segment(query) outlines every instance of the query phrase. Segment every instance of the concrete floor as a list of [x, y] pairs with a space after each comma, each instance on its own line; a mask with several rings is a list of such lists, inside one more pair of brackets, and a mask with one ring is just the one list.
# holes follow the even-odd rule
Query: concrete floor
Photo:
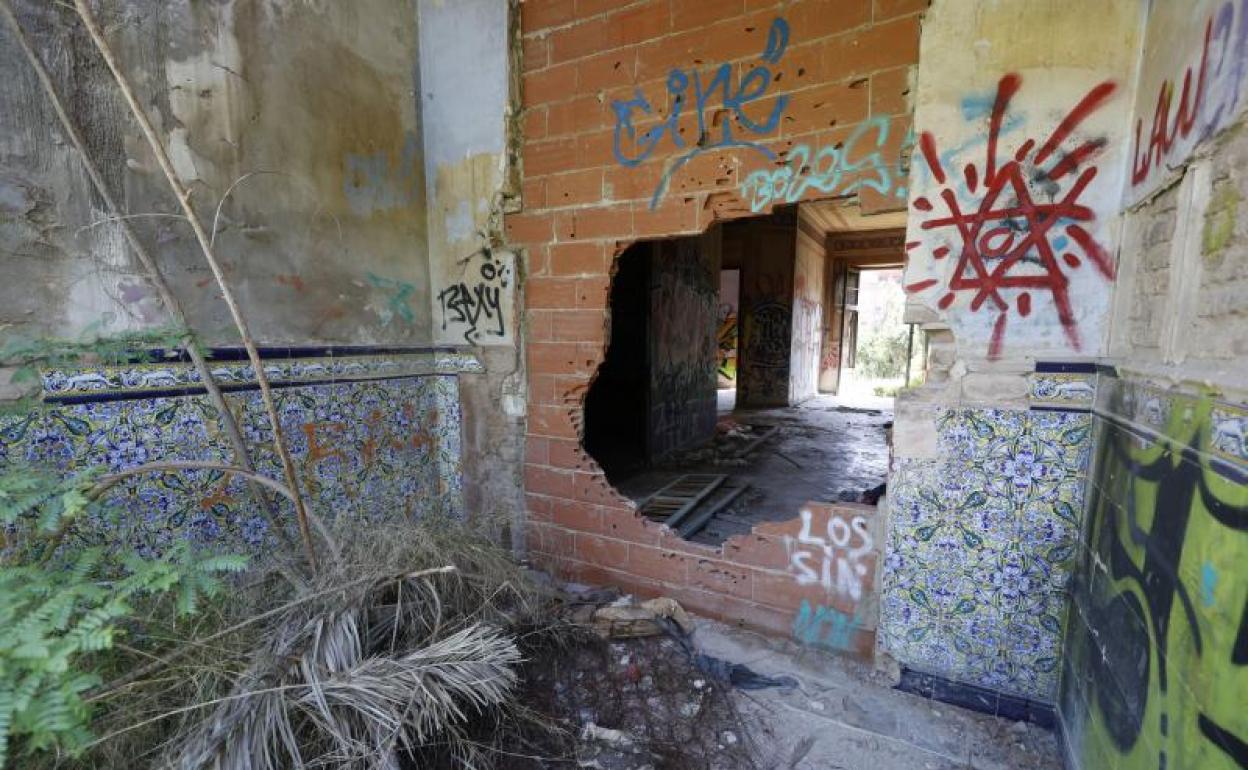
[[748, 532], [752, 525], [769, 520], [779, 521], [796, 517], [803, 504], [810, 501], [836, 502], [882, 484], [887, 474], [888, 450], [883, 425], [892, 420], [891, 399], [840, 400], [832, 396], [820, 396], [795, 407], [730, 411], [732, 391], [721, 391], [721, 420], [726, 417], [743, 424], [780, 427], [780, 431], [753, 453], [747, 462], [731, 462], [713, 452], [695, 450], [684, 453], [664, 465], [645, 470], [616, 484], [620, 491], [634, 499], [641, 499], [686, 473], [725, 473], [750, 484], [751, 490], [713, 520], [704, 530], [690, 539], [699, 542], [718, 543], [735, 534]]
[[693, 639], [700, 652], [746, 665], [762, 675], [795, 677], [800, 686], [789, 691], [774, 688], [747, 692], [734, 690], [737, 709], [757, 756], [763, 760], [759, 767], [781, 770], [1061, 770], [1060, 747], [1055, 734], [1031, 724], [1011, 722], [894, 690], [882, 674], [854, 661], [801, 647], [790, 641], [773, 639], [700, 618]]

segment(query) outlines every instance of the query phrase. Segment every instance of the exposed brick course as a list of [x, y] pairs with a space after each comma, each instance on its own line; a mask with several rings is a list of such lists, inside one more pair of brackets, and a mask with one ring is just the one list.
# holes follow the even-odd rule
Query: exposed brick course
[[[582, 401], [604, 353], [609, 325], [610, 270], [615, 257], [633, 240], [699, 233], [716, 220], [754, 214], [741, 186], [753, 171], [780, 168], [793, 147], [806, 146], [813, 152], [864, 137], [840, 177], [840, 189], [879, 176], [863, 159], [873, 153], [895, 169], [902, 164], [909, 121], [910, 67], [917, 62], [921, 0], [529, 0], [522, 4], [522, 211], [506, 217], [506, 236], [526, 257], [525, 303], [530, 391], [525, 479], [530, 526], [527, 541], [533, 559], [567, 577], [621, 586], [645, 596], [668, 594], [697, 611], [776, 633], [792, 634], [802, 600], [819, 601], [820, 586], [797, 587], [789, 570], [785, 528], [769, 527], [714, 548], [687, 543], [659, 525], [641, 520], [579, 446]], [[650, 155], [629, 166], [616, 159], [616, 100], [627, 101], [642, 96], [650, 108], [631, 112], [635, 141], [660, 126], [678, 105], [682, 113], [673, 134], [665, 130]], [[775, 19], [782, 14], [790, 29], [786, 48], [765, 84], [755, 75]], [[700, 137], [691, 81], [684, 102], [676, 105], [666, 85], [674, 69], [699, 78], [708, 92]], [[759, 127], [783, 95], [789, 100], [774, 130], [754, 133], [724, 100], [746, 87], [759, 90], [756, 99], [743, 98], [743, 117]], [[899, 208], [905, 201], [864, 188], [860, 199], [864, 208]], [[758, 143], [779, 156], [772, 161], [756, 150], [719, 146], [727, 125], [734, 139]], [[875, 632], [855, 627], [849, 646], [869, 655]], [[883, 120], [889, 131], [877, 148], [878, 134], [860, 130], [867, 119]], [[730, 77], [726, 89], [709, 86], [723, 64]], [[830, 193], [811, 187], [802, 198], [825, 197]], [[697, 146], [708, 150], [684, 162], [682, 156]]]

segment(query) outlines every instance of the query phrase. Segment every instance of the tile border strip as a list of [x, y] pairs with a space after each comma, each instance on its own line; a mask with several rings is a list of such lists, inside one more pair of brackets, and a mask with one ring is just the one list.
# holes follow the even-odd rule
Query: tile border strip
[[[328, 355], [289, 357], [267, 353], [263, 356], [265, 371], [274, 387], [374, 380], [433, 375], [454, 375], [484, 371], [480, 361], [471, 353], [446, 351], [386, 352], [357, 352], [337, 356], [332, 349]], [[204, 390], [198, 370], [180, 359], [109, 366], [86, 366], [49, 369], [40, 372], [45, 402], [58, 403], [201, 394]], [[254, 371], [249, 362], [215, 352], [208, 365], [214, 378], [225, 392], [257, 389]]]

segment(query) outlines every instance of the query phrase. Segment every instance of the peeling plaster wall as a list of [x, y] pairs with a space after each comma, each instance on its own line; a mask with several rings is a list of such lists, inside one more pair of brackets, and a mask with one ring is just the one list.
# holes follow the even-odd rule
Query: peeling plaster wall
[[514, 256], [500, 248], [502, 207], [507, 185], [507, 121], [510, 110], [509, 77], [509, 10], [507, 0], [420, 0], [421, 30], [422, 112], [426, 126], [427, 193], [430, 207], [429, 236], [435, 340], [440, 344], [511, 345], [515, 340], [514, 301], [516, 281]]
[[[426, 144], [422, 124], [417, 0], [217, 0], [98, 0], [97, 18], [206, 223], [215, 224], [216, 251], [264, 356], [282, 424], [310, 503], [321, 515], [459, 513], [476, 510], [479, 468], [463, 469], [461, 459], [485, 446], [507, 447], [487, 429], [509, 404], [491, 373], [517, 367], [514, 347], [480, 362], [472, 352], [428, 351], [435, 341], [426, 226]], [[0, 27], [0, 271], [0, 345], [12, 337], [69, 337], [151, 327], [166, 319], [115, 223], [108, 218], [8, 25]], [[213, 375], [232, 387], [226, 399], [257, 446], [254, 457], [262, 472], [279, 475], [252, 376], [215, 285], [151, 153], [72, 8], [33, 0], [16, 0], [15, 8], [110, 188], [184, 304], [192, 329], [210, 347]], [[221, 459], [226, 441], [193, 369], [182, 360], [43, 372], [43, 404], [0, 424], [0, 465], [34, 463], [73, 472], [97, 465], [114, 471], [154, 459]], [[143, 479], [118, 490], [150, 548], [160, 550], [175, 538], [234, 539], [264, 549], [271, 539], [238, 487], [204, 472]], [[472, 104], [491, 113], [501, 137], [506, 104]], [[520, 428], [511, 421], [511, 454], [518, 459]], [[507, 15], [504, 4], [498, 29], [505, 48]], [[480, 178], [497, 159], [471, 167]], [[437, 136], [429, 146], [445, 155]]]
[[[425, 130], [426, 191], [429, 208], [429, 273], [433, 339], [438, 345], [473, 346], [484, 366], [484, 372], [463, 378], [465, 450], [465, 506], [483, 525], [495, 531], [518, 523], [523, 513], [521, 478], [526, 392], [517, 325], [517, 290], [523, 278], [517, 256], [506, 246], [502, 228], [503, 212], [515, 196], [510, 143], [519, 139], [511, 133], [513, 57], [511, 26], [515, 20], [508, 0], [419, 0], [422, 114]], [[518, 550], [523, 546], [519, 525], [510, 530]]]
[[1241, 0], [1196, 0], [1184, 3], [1150, 2], [1132, 122], [1131, 164], [1126, 197], [1129, 204], [1137, 204], [1182, 174], [1184, 164], [1199, 144], [1233, 123], [1244, 104], [1245, 84], [1248, 73], [1248, 4]]
[[[431, 340], [429, 283], [425, 250], [425, 180], [416, 80], [416, 13], [413, 0], [365, 0], [349, 4], [281, 0], [204, 3], [179, 1], [100, 4], [99, 20], [207, 223], [222, 199], [216, 246], [245, 313], [262, 342], [272, 344], [426, 344]], [[117, 225], [97, 222], [107, 217], [49, 107], [47, 99], [7, 28], [0, 32], [0, 56], [6, 76], [0, 88], [0, 231], [8, 276], [0, 318], [12, 334], [73, 336], [90, 327], [106, 331], [150, 325], [164, 319], [152, 290], [138, 274]], [[15, 4], [115, 196], [135, 218], [134, 227], [166, 271], [195, 329], [211, 343], [228, 344], [235, 338], [188, 227], [174, 216], [176, 202], [102, 63], [68, 8], [28, 1]]]

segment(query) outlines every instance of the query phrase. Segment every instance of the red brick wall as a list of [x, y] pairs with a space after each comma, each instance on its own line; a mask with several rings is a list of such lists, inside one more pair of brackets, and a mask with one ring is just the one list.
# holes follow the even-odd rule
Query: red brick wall
[[[522, 211], [505, 220], [509, 242], [528, 257], [524, 296], [530, 403], [525, 481], [529, 518], [528, 544], [534, 559], [584, 580], [620, 584], [642, 593], [671, 595], [696, 610], [789, 634], [803, 600], [818, 597], [794, 591], [781, 530], [797, 526], [796, 520], [763, 528], [718, 549], [692, 545], [636, 515], [630, 503], [615, 492], [579, 444], [583, 399], [604, 351], [609, 321], [606, 305], [613, 259], [631, 240], [701, 232], [715, 220], [768, 211], [777, 200], [857, 194], [865, 210], [904, 206], [904, 170], [898, 168], [909, 126], [908, 78], [917, 60], [920, 16], [927, 0], [641, 0], [528, 0], [522, 4]], [[672, 70], [680, 71], [688, 83], [674, 130], [663, 134], [648, 157], [631, 167], [618, 161], [614, 149], [617, 112], [612, 103], [645, 96], [651, 112], [628, 111], [638, 133], [663, 123], [679, 104], [666, 87]], [[717, 73], [730, 74], [730, 95], [745, 91], [739, 113], [719, 89], [704, 104], [701, 146], [693, 78], [707, 91]], [[783, 169], [790, 163], [808, 184], [787, 184], [782, 172], [742, 189], [752, 172]], [[788, 25], [787, 45], [775, 63], [762, 60], [765, 49], [779, 50], [778, 17]], [[734, 139], [757, 147], [720, 147], [727, 121]], [[787, 99], [773, 129], [752, 131], [766, 123], [781, 98]], [[677, 161], [698, 146], [707, 148], [677, 167]], [[769, 70], [769, 80], [748, 74], [762, 65]], [[635, 158], [636, 144], [624, 140], [622, 150]], [[650, 205], [666, 171], [670, 182]], [[802, 163], [800, 147], [807, 147], [813, 159]]]

